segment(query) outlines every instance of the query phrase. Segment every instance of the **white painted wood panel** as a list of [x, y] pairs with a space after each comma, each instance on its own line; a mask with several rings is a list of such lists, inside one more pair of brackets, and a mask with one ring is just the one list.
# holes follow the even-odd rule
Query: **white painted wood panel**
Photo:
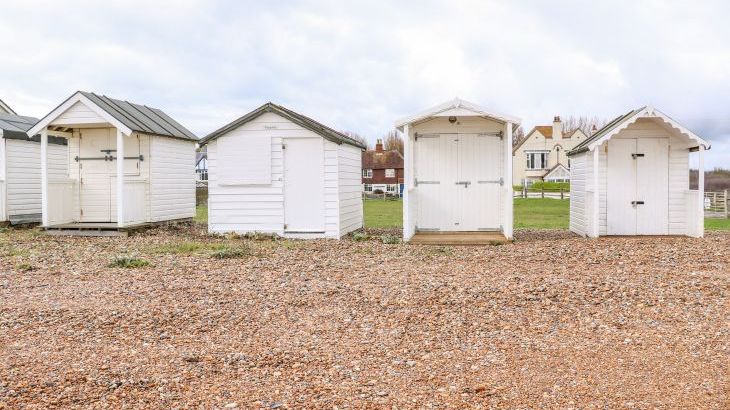
[[289, 138], [284, 140], [285, 147], [284, 154], [284, 198], [285, 232], [292, 233], [325, 233], [325, 225], [324, 147], [322, 138]]
[[588, 233], [587, 222], [586, 188], [588, 176], [587, 158], [588, 154], [582, 153], [571, 158], [570, 178], [571, 182], [570, 187], [570, 230], [575, 233], [582, 236], [587, 236]]
[[153, 222], [191, 218], [195, 216], [195, 148], [195, 142], [159, 136], [152, 136], [149, 142], [150, 152], [149, 175], [149, 191], [147, 195], [149, 199], [149, 219]]
[[363, 222], [363, 207], [361, 178], [362, 160], [362, 149], [348, 144], [342, 144], [338, 146], [339, 170], [338, 169], [339, 182], [339, 236], [341, 237], [355, 230], [362, 228]]
[[645, 156], [636, 158], [636, 200], [644, 203], [636, 206], [636, 233], [642, 235], [668, 235], [668, 138], [638, 138], [636, 142], [636, 152]]
[[[11, 139], [5, 139], [6, 158], [6, 176], [7, 214], [9, 218], [21, 215], [38, 215], [36, 219], [40, 222], [41, 205], [40, 143], [36, 142]], [[48, 144], [48, 173], [50, 181], [66, 180], [68, 173], [67, 161], [68, 155], [68, 147], [63, 145]]]
[[79, 101], [75, 103], [53, 121], [53, 124], [58, 125], [70, 125], [93, 124], [105, 124], [108, 122], [96, 112], [83, 103]]

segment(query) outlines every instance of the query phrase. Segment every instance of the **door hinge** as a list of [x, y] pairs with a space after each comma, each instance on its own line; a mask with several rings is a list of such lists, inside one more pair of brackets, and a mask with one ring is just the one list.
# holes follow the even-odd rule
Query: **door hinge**
[[84, 213], [83, 209], [80, 209], [80, 214], [82, 217]]
[[499, 131], [498, 135], [501, 141], [504, 137], [504, 135], [503, 131]]
[[283, 227], [284, 230], [288, 229], [288, 224], [284, 224]]
[[282, 144], [282, 150], [285, 150], [286, 148], [286, 144]]

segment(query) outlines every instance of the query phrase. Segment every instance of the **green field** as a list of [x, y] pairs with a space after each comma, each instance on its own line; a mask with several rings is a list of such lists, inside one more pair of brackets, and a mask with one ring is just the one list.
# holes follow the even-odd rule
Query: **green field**
[[730, 219], [715, 219], [705, 218], [705, 229], [710, 230], [730, 230]]
[[[514, 198], [514, 218], [515, 228], [548, 229], [568, 229], [569, 223], [569, 200], [533, 198]], [[364, 201], [365, 228], [379, 228], [402, 227], [402, 200], [389, 200], [368, 199]], [[705, 226], [707, 230], [730, 230], [730, 219], [705, 219]], [[197, 208], [195, 222], [202, 223], [207, 223], [207, 207], [202, 205]]]
[[403, 207], [402, 200], [389, 200], [365, 199], [364, 202], [365, 228], [377, 228], [398, 227], [402, 227], [402, 213]]

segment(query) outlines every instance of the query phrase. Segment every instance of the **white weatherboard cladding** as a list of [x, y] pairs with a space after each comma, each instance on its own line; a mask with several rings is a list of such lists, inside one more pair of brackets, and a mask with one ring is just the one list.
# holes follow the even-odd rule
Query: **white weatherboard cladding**
[[[361, 226], [362, 212], [362, 202], [359, 194], [360, 186], [360, 150], [347, 144], [337, 144], [274, 113], [265, 113], [208, 143], [208, 206], [209, 232], [256, 232], [273, 233], [283, 236], [313, 238], [318, 237], [337, 238]], [[324, 233], [304, 234], [285, 232], [284, 154], [282, 146], [288, 139], [315, 138], [321, 140], [323, 164], [323, 171], [319, 177], [324, 189], [324, 200], [321, 206], [324, 211]], [[245, 184], [233, 185], [221, 184], [223, 171], [219, 166], [221, 140], [237, 138], [245, 142], [247, 137], [269, 137], [271, 157], [271, 180], [269, 184]], [[232, 172], [245, 173], [247, 169], [245, 162], [240, 162], [238, 168]], [[341, 185], [340, 181], [349, 181], [348, 185]]]
[[195, 156], [195, 142], [158, 136], [157, 136], [150, 139], [149, 189], [149, 219], [153, 222], [191, 218], [195, 216], [195, 172], [194, 168]]
[[56, 118], [52, 121], [54, 125], [69, 125], [92, 124], [104, 124], [108, 122], [95, 111], [80, 101], [77, 101], [70, 107]]
[[361, 185], [362, 151], [360, 148], [346, 144], [339, 145], [338, 156], [339, 190], [338, 194], [339, 206], [339, 230], [340, 236], [344, 235], [352, 231], [362, 228], [363, 220], [362, 183]]
[[4, 131], [0, 130], [0, 222], [7, 221], [6, 187], [6, 155], [5, 153], [6, 149], [5, 145], [5, 141], [2, 137], [3, 132]]
[[[599, 235], [611, 235], [608, 225], [608, 197], [613, 194], [609, 191], [609, 172], [608, 165], [612, 151], [610, 143], [618, 139], [665, 139], [668, 143], [668, 153], [665, 163], [667, 168], [665, 180], [654, 179], [654, 183], [666, 185], [666, 211], [659, 211], [666, 214], [666, 231], [671, 235], [696, 235], [693, 221], [692, 202], [696, 200], [697, 190], [689, 190], [689, 148], [697, 144], [686, 137], [673, 131], [655, 120], [649, 119], [639, 119], [609, 140], [609, 144], [605, 143], [597, 147], [599, 158], [598, 174], [599, 206], [598, 213]], [[593, 151], [571, 156], [571, 230], [577, 233], [592, 236], [593, 222]], [[576, 195], [581, 195], [580, 185], [575, 185], [574, 179], [582, 172], [576, 163], [584, 157], [587, 164], [584, 208], [585, 212], [579, 212]], [[585, 218], [585, 227], [579, 220], [582, 214]], [[658, 226], [665, 223], [661, 221], [654, 222]], [[662, 174], [656, 178], [665, 178]], [[622, 180], [622, 185], [627, 182]]]
[[571, 158], [570, 181], [571, 179], [570, 190], [570, 230], [582, 236], [587, 236], [589, 232], [587, 222], [587, 201], [586, 194], [587, 180], [589, 176], [587, 159], [589, 154], [583, 153]]
[[[41, 187], [40, 164], [40, 144], [36, 142], [11, 139], [4, 139], [6, 175], [5, 179], [7, 200], [5, 204], [8, 218], [21, 215], [41, 215]], [[48, 165], [49, 181], [67, 177], [68, 169], [66, 161], [68, 150], [67, 146], [55, 144], [48, 144]]]

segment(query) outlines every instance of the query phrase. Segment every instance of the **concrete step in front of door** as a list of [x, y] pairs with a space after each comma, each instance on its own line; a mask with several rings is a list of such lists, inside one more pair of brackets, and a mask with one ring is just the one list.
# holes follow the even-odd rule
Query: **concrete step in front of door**
[[418, 232], [410, 239], [409, 243], [413, 244], [430, 245], [468, 245], [477, 246], [501, 244], [511, 242], [500, 232], [491, 232], [472, 231], [468, 232]]

